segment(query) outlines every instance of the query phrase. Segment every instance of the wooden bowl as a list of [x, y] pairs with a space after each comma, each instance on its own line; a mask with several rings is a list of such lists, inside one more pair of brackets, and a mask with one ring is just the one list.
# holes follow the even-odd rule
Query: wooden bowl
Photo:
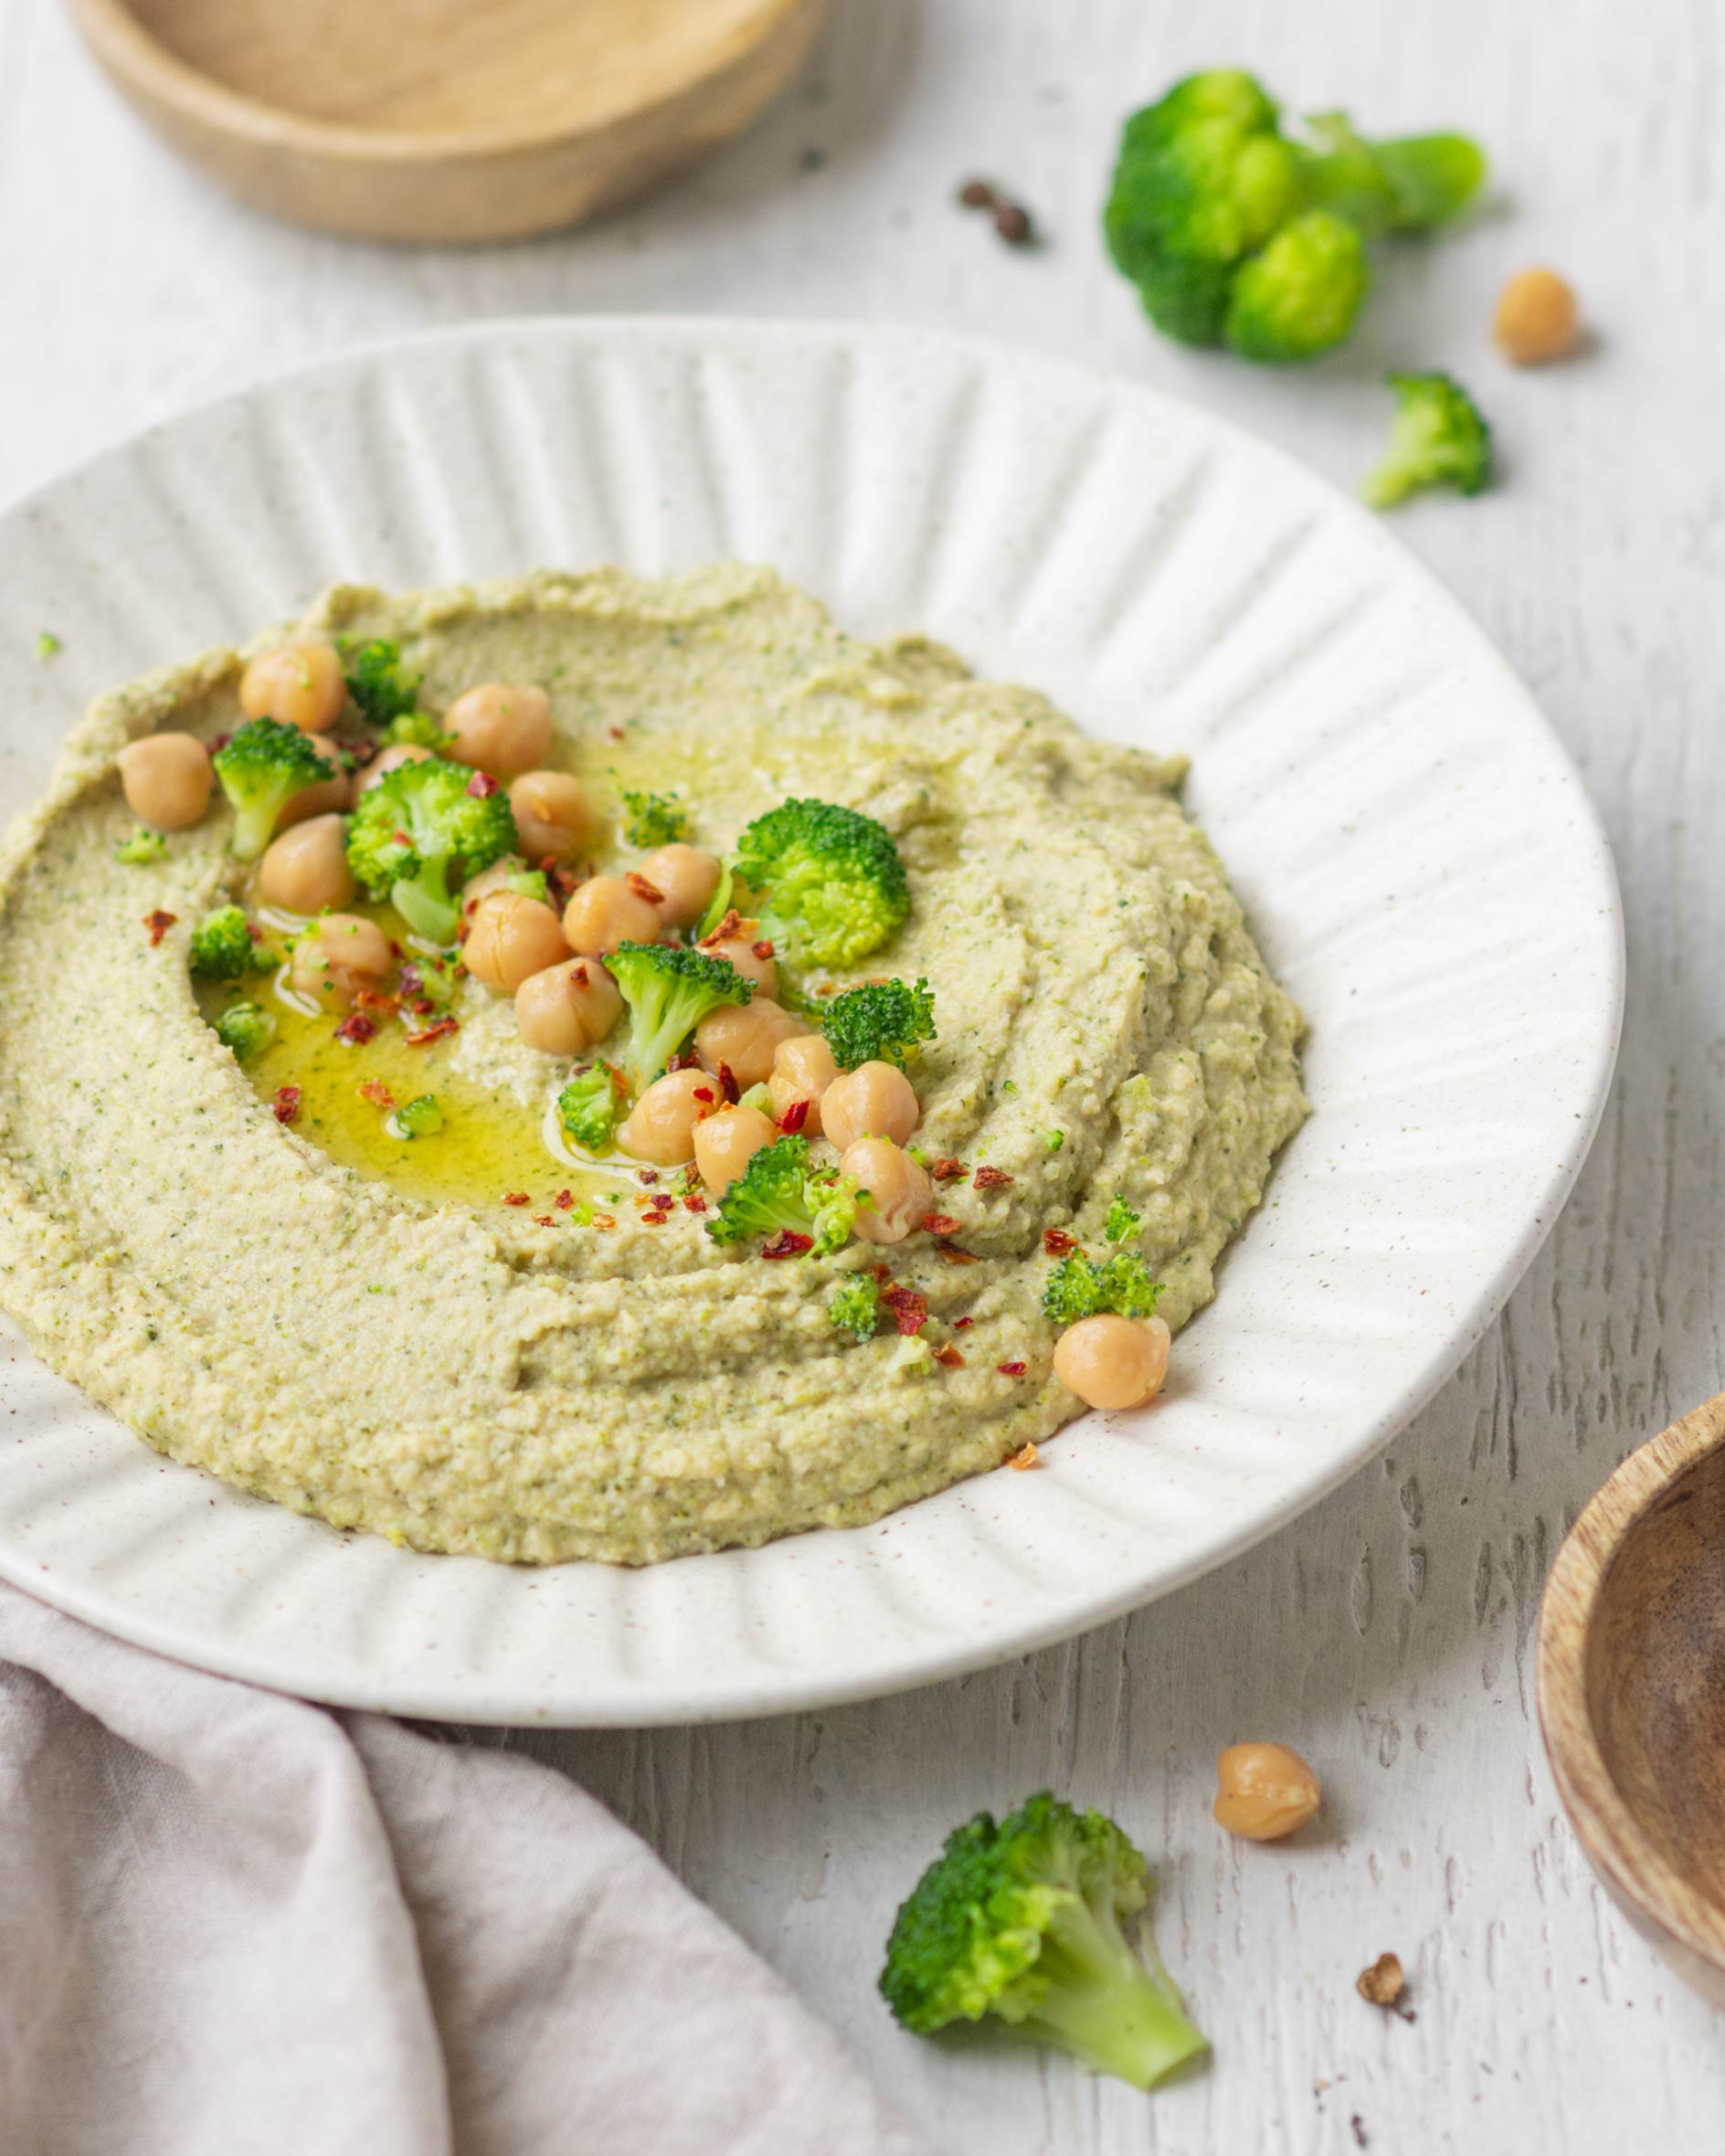
[[151, 124], [249, 203], [286, 218], [368, 238], [480, 242], [573, 224], [636, 194], [737, 133], [783, 87], [808, 53], [825, 0], [69, 0], [97, 60]]
[[1540, 1722], [1558, 1788], [1589, 1860], [1620, 1908], [1680, 1973], [1713, 2000], [1725, 2004], [1725, 1393], [1650, 1441], [1622, 1464], [1583, 1511], [1560, 1552], [1542, 1598], [1538, 1655]]

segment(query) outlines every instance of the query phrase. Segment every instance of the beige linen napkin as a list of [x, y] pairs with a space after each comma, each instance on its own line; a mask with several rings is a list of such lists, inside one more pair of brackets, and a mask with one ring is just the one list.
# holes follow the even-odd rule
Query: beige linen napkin
[[929, 2156], [925, 2144], [885, 2108], [821, 2024], [604, 1808], [555, 1771], [516, 1756], [429, 1738], [380, 1716], [334, 1713], [186, 1668], [116, 1642], [0, 1586], [0, 2150], [12, 2156]]

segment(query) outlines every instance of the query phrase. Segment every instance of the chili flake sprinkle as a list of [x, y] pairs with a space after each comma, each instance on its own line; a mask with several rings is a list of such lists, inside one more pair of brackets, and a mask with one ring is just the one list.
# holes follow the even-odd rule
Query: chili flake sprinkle
[[788, 1135], [793, 1135], [800, 1132], [806, 1124], [811, 1104], [807, 1098], [791, 1102], [778, 1120], [778, 1129]]
[[395, 1098], [382, 1081], [373, 1078], [361, 1082], [357, 1088], [359, 1095], [379, 1109], [385, 1111], [392, 1110], [396, 1105]]
[[942, 1241], [936, 1243], [937, 1252], [944, 1261], [951, 1264], [969, 1265], [979, 1262], [975, 1254], [960, 1249], [949, 1242]]
[[285, 1126], [294, 1121], [299, 1112], [302, 1099], [302, 1088], [289, 1084], [277, 1089], [272, 1099], [272, 1112], [278, 1122]]
[[699, 1086], [692, 1090], [692, 1098], [710, 1108], [716, 1106], [716, 1096], [712, 1087]]
[[651, 1167], [640, 1168], [636, 1171], [638, 1180], [644, 1186], [653, 1186], [659, 1182], [659, 1171]]
[[753, 954], [756, 957], [764, 961], [773, 958], [775, 955], [775, 947], [771, 939], [760, 939], [752, 944], [751, 948]]
[[1066, 1255], [1076, 1247], [1075, 1239], [1070, 1234], [1056, 1229], [1048, 1229], [1043, 1231], [1042, 1239], [1044, 1251], [1051, 1256], [1059, 1257]]
[[787, 1230], [781, 1231], [764, 1245], [760, 1253], [763, 1259], [771, 1260], [782, 1259], [800, 1255], [812, 1248], [813, 1239], [810, 1235]]
[[419, 1048], [428, 1046], [439, 1040], [452, 1034], [460, 1030], [460, 1020], [452, 1016], [444, 1016], [418, 1032], [408, 1033], [405, 1043], [409, 1047]]
[[922, 1228], [930, 1234], [942, 1237], [948, 1236], [958, 1231], [961, 1225], [960, 1221], [955, 1217], [937, 1211], [930, 1211], [923, 1216]]
[[504, 1192], [502, 1202], [506, 1206], [521, 1208], [526, 1207], [531, 1201], [530, 1194], [524, 1191]]
[[568, 1210], [572, 1209], [574, 1203], [573, 1193], [569, 1189], [563, 1189], [556, 1193], [554, 1203], [558, 1210]]
[[683, 1197], [682, 1201], [684, 1209], [692, 1213], [703, 1213], [708, 1209], [705, 1198], [697, 1193], [691, 1193]]
[[967, 1315], [953, 1318], [952, 1323], [954, 1329], [964, 1329], [973, 1326], [976, 1321], [973, 1316]]
[[625, 876], [624, 881], [630, 893], [651, 904], [662, 904], [665, 893], [637, 871], [629, 871]]
[[1011, 1360], [1002, 1362], [997, 1365], [998, 1373], [1015, 1379], [1022, 1378], [1027, 1373], [1027, 1363], [1021, 1360]]
[[651, 1209], [642, 1210], [640, 1217], [641, 1225], [663, 1225], [671, 1216], [666, 1211]]
[[741, 922], [741, 917], [736, 908], [732, 906], [712, 932], [700, 939], [698, 948], [707, 948], [717, 943], [735, 937]]
[[735, 1073], [727, 1063], [720, 1060], [717, 1076], [721, 1094], [727, 1104], [735, 1104], [740, 1100], [740, 1087]]
[[543, 1227], [549, 1228], [556, 1224], [554, 1217], [551, 1213], [533, 1216], [534, 1223]]
[[482, 799], [494, 796], [500, 789], [500, 783], [495, 777], [482, 771], [476, 770], [466, 786], [465, 792], [470, 796]]
[[882, 1291], [881, 1301], [893, 1314], [898, 1334], [908, 1337], [915, 1335], [927, 1320], [928, 1305], [926, 1297], [917, 1292], [899, 1286], [887, 1286]]
[[1038, 1448], [1033, 1441], [1028, 1441], [1020, 1450], [1009, 1456], [1006, 1464], [1010, 1468], [1021, 1472], [1034, 1468], [1038, 1462]]
[[143, 924], [148, 931], [150, 944], [153, 948], [160, 945], [169, 928], [176, 924], [177, 916], [172, 913], [157, 908], [143, 917]]
[[966, 1358], [962, 1353], [949, 1342], [933, 1350], [933, 1359], [946, 1368], [953, 1369], [964, 1367]]
[[928, 1164], [926, 1171], [934, 1182], [937, 1184], [964, 1179], [969, 1172], [956, 1157], [942, 1157]]
[[977, 1189], [995, 1189], [1007, 1187], [1013, 1183], [1014, 1178], [1010, 1174], [997, 1168], [981, 1166], [975, 1170], [973, 1180]]
[[375, 1020], [358, 1011], [351, 1014], [334, 1029], [334, 1038], [351, 1045], [362, 1045], [375, 1037], [377, 1030]]

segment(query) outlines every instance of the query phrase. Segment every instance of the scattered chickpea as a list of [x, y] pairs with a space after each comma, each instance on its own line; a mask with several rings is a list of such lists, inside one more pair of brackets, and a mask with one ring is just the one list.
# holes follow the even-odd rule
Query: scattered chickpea
[[808, 1112], [801, 1128], [810, 1138], [822, 1133], [821, 1104], [824, 1095], [839, 1073], [832, 1053], [822, 1035], [809, 1032], [780, 1042], [775, 1055], [768, 1083], [774, 1115], [781, 1119], [798, 1101], [808, 1102]]
[[700, 1070], [682, 1070], [658, 1079], [645, 1088], [616, 1134], [618, 1143], [626, 1153], [661, 1167], [672, 1167], [689, 1162], [693, 1157], [693, 1135], [698, 1123], [714, 1108], [713, 1078]]
[[917, 1228], [932, 1206], [933, 1186], [922, 1166], [884, 1137], [868, 1136], [845, 1147], [839, 1166], [842, 1176], [856, 1178], [860, 1190], [866, 1191], [874, 1201], [869, 1206], [858, 1205], [854, 1231], [861, 1240], [879, 1244], [898, 1243]]
[[460, 953], [468, 972], [493, 991], [513, 996], [529, 977], [566, 958], [567, 948], [556, 910], [518, 892], [495, 891], [484, 897], [469, 920], [469, 932]]
[[1517, 365], [1543, 365], [1572, 352], [1580, 338], [1580, 314], [1575, 291], [1561, 275], [1547, 267], [1535, 267], [1513, 276], [1500, 291], [1494, 320], [1494, 337], [1504, 355]]
[[862, 1063], [855, 1071], [836, 1075], [820, 1097], [821, 1127], [829, 1139], [841, 1153], [865, 1136], [884, 1137], [901, 1147], [907, 1142], [920, 1122], [920, 1104], [907, 1077], [893, 1064], [879, 1061]]
[[311, 734], [325, 732], [335, 724], [344, 710], [347, 693], [341, 658], [333, 646], [323, 641], [307, 641], [281, 647], [250, 661], [240, 678], [239, 700], [247, 719], [271, 718]]
[[568, 946], [583, 956], [603, 956], [625, 941], [651, 944], [659, 941], [663, 925], [658, 907], [636, 894], [620, 877], [602, 875], [590, 878], [571, 895], [562, 917], [563, 932]]
[[585, 789], [574, 776], [553, 770], [530, 770], [514, 778], [508, 792], [521, 851], [528, 861], [536, 865], [548, 857], [560, 862], [574, 859], [587, 846], [596, 824]]
[[258, 894], [267, 903], [292, 914], [307, 916], [348, 905], [355, 896], [356, 883], [346, 861], [344, 819], [338, 813], [327, 813], [296, 824], [275, 839], [262, 855], [258, 871]]
[[317, 917], [295, 944], [290, 966], [290, 978], [293, 988], [328, 1006], [348, 1006], [360, 987], [373, 987], [391, 971], [396, 960], [388, 938], [377, 925], [365, 917], [336, 912]]
[[342, 750], [334, 738], [322, 733], [310, 733], [309, 738], [318, 753], [336, 767], [331, 778], [318, 781], [291, 796], [277, 818], [277, 830], [285, 830], [309, 819], [333, 812], [344, 812], [351, 807], [354, 794], [354, 776], [342, 767]]
[[579, 1055], [609, 1034], [622, 1010], [622, 999], [609, 973], [595, 958], [571, 958], [566, 951], [561, 960], [526, 977], [515, 990], [515, 1015], [520, 1034], [528, 1046], [552, 1055]]
[[730, 1183], [741, 1175], [755, 1153], [776, 1140], [779, 1134], [771, 1119], [756, 1108], [737, 1104], [721, 1109], [696, 1124], [693, 1130], [694, 1158], [702, 1178], [714, 1196], [722, 1195]]
[[716, 890], [724, 870], [717, 857], [681, 841], [666, 844], [649, 853], [640, 865], [640, 873], [664, 894], [660, 908], [666, 925], [686, 929], [698, 922]]
[[123, 746], [116, 756], [122, 791], [129, 808], [143, 823], [162, 831], [184, 829], [197, 822], [206, 811], [213, 775], [209, 756], [202, 741], [185, 732], [164, 732], [144, 736]]
[[1257, 1841], [1278, 1839], [1296, 1831], [1314, 1816], [1320, 1803], [1319, 1783], [1313, 1770], [1296, 1752], [1280, 1743], [1259, 1741], [1235, 1744], [1225, 1749], [1218, 1758], [1219, 1791], [1214, 1807], [1214, 1818], [1228, 1832], [1242, 1838]]
[[754, 983], [759, 996], [775, 999], [778, 993], [778, 971], [775, 960], [770, 957], [763, 958], [755, 953], [751, 939], [736, 935], [701, 946], [710, 956], [729, 962], [737, 973]]
[[552, 741], [548, 697], [544, 690], [534, 685], [492, 682], [472, 687], [457, 699], [445, 715], [445, 730], [453, 737], [444, 753], [451, 759], [506, 779], [544, 765]]
[[767, 1082], [780, 1045], [807, 1030], [803, 1022], [765, 996], [757, 996], [746, 1006], [723, 1005], [707, 1014], [694, 1030], [695, 1052], [704, 1069], [716, 1075], [722, 1063], [727, 1066], [742, 1088]]
[[1159, 1391], [1166, 1374], [1170, 1343], [1169, 1328], [1160, 1317], [1133, 1318], [1109, 1314], [1083, 1318], [1066, 1329], [1056, 1343], [1053, 1358], [1055, 1376], [1091, 1408], [1117, 1411], [1147, 1405]]
[[392, 771], [408, 764], [429, 759], [434, 752], [418, 744], [396, 744], [384, 748], [358, 775], [355, 783], [355, 798], [366, 792]]

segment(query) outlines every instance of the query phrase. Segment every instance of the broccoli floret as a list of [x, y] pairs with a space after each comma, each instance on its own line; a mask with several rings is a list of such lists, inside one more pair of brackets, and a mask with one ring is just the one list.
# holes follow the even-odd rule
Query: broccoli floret
[[115, 841], [113, 850], [117, 861], [131, 865], [147, 864], [164, 859], [168, 851], [165, 837], [161, 833], [139, 825], [128, 837]]
[[646, 850], [683, 840], [687, 837], [690, 822], [687, 811], [681, 806], [675, 795], [622, 789], [620, 797], [627, 812], [625, 835], [630, 845]]
[[603, 1153], [610, 1148], [615, 1129], [627, 1104], [626, 1087], [620, 1073], [602, 1062], [573, 1075], [557, 1097], [558, 1116], [564, 1129], [576, 1143], [592, 1154]]
[[425, 1094], [407, 1102], [397, 1113], [397, 1120], [404, 1136], [409, 1139], [435, 1135], [443, 1128], [445, 1118], [441, 1106], [433, 1094]]
[[1129, 1947], [1121, 1925], [1145, 1909], [1150, 1897], [1145, 1858], [1113, 1821], [1094, 1809], [1084, 1813], [1043, 1791], [1000, 1823], [985, 1812], [957, 1830], [897, 1913], [879, 1985], [896, 2020], [915, 2034], [928, 2034], [954, 2022], [994, 2014], [1029, 2040], [1065, 2050], [1092, 2068], [1145, 2090], [1207, 2047], [1157, 1955], [1147, 1926], [1139, 1927], [1143, 1960]]
[[1105, 1237], [1111, 1243], [1123, 1242], [1138, 1235], [1141, 1222], [1141, 1215], [1128, 1204], [1123, 1193], [1116, 1192], [1111, 1200], [1104, 1229]]
[[764, 908], [764, 928], [793, 958], [835, 967], [853, 964], [886, 942], [909, 914], [909, 896], [905, 871], [891, 835], [877, 821], [854, 809], [813, 799], [790, 799], [748, 825], [738, 842], [733, 867]]
[[661, 1073], [703, 1018], [724, 1004], [746, 1005], [755, 986], [726, 961], [689, 947], [666, 945], [645, 945], [625, 941], [604, 962], [630, 1012], [630, 1033], [622, 1062], [631, 1087], [638, 1094]]
[[253, 971], [267, 970], [276, 961], [255, 939], [242, 907], [230, 904], [209, 913], [193, 932], [189, 946], [190, 970], [202, 977], [223, 980], [236, 980]]
[[1293, 219], [1239, 270], [1232, 287], [1224, 328], [1226, 343], [1243, 357], [1261, 363], [1291, 364], [1307, 361], [1346, 340], [1370, 287], [1370, 271], [1363, 239], [1355, 226], [1329, 210], [1313, 209]]
[[826, 1305], [830, 1321], [835, 1328], [851, 1331], [859, 1341], [866, 1341], [874, 1334], [880, 1316], [880, 1285], [868, 1272], [850, 1274], [836, 1289]]
[[244, 723], [212, 757], [215, 772], [235, 817], [232, 850], [240, 860], [255, 860], [268, 846], [280, 811], [295, 793], [334, 776], [335, 766], [320, 754], [306, 734], [294, 726], [265, 717]]
[[418, 953], [403, 966], [398, 980], [405, 1012], [418, 1003], [429, 1003], [440, 1011], [448, 1010], [459, 984], [456, 967], [460, 953], [452, 951], [431, 956]]
[[450, 871], [458, 860], [469, 878], [516, 849], [517, 836], [507, 794], [492, 783], [489, 791], [466, 766], [437, 756], [395, 768], [361, 797], [348, 829], [345, 854], [355, 877], [376, 896], [386, 893], [415, 934], [443, 946], [454, 940], [460, 912], [450, 893]]
[[421, 746], [441, 753], [455, 738], [433, 714], [416, 709], [394, 719], [386, 729], [384, 738], [386, 745]]
[[913, 987], [897, 978], [845, 990], [823, 1008], [820, 1029], [840, 1069], [850, 1071], [869, 1061], [885, 1061], [904, 1068], [906, 1051], [936, 1037], [933, 994], [920, 977]]
[[1389, 508], [1422, 489], [1448, 485], [1466, 494], [1478, 493], [1488, 482], [1491, 468], [1491, 428], [1466, 390], [1444, 373], [1392, 374], [1387, 379], [1399, 398], [1387, 456], [1361, 488], [1364, 499], [1375, 508]]
[[1137, 1252], [1117, 1251], [1098, 1266], [1081, 1250], [1074, 1250], [1053, 1267], [1043, 1288], [1042, 1309], [1051, 1321], [1064, 1326], [1098, 1313], [1114, 1313], [1132, 1318], [1152, 1315], [1162, 1287], [1150, 1277], [1143, 1258]]
[[212, 1030], [243, 1064], [269, 1046], [276, 1036], [277, 1021], [272, 1014], [253, 1002], [240, 1001], [230, 1006], [215, 1019]]
[[422, 720], [435, 730], [435, 723], [417, 711], [417, 696], [423, 676], [405, 667], [397, 641], [377, 638], [364, 643], [344, 668], [348, 693], [368, 725], [390, 731], [391, 740], [418, 740], [419, 735], [394, 731], [400, 721]]
[[798, 1135], [788, 1135], [755, 1152], [742, 1175], [731, 1183], [705, 1224], [708, 1236], [723, 1246], [754, 1235], [806, 1237], [814, 1255], [826, 1255], [842, 1246], [852, 1231], [857, 1204], [857, 1185], [854, 1178], [841, 1178], [834, 1168], [811, 1168], [808, 1140]]

